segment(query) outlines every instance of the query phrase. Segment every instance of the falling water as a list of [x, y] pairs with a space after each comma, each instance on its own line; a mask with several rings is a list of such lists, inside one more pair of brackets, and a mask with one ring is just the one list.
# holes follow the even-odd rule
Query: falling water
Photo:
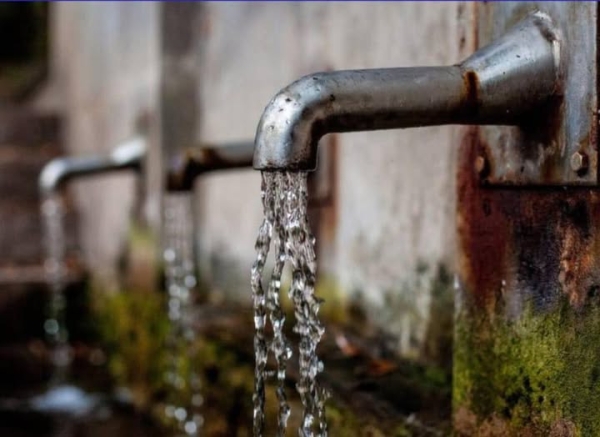
[[50, 384], [59, 385], [65, 381], [70, 363], [71, 357], [68, 341], [68, 333], [65, 323], [65, 307], [66, 303], [64, 292], [66, 277], [65, 254], [65, 235], [63, 223], [65, 213], [63, 199], [59, 194], [52, 194], [43, 199], [41, 208], [44, 230], [46, 257], [44, 267], [46, 278], [50, 288], [50, 299], [47, 312], [47, 317], [44, 323], [44, 330], [52, 351], [53, 376]]
[[[290, 411], [286, 398], [284, 383], [287, 361], [291, 358], [292, 350], [283, 332], [284, 315], [279, 302], [279, 295], [281, 288], [281, 276], [285, 262], [289, 260], [292, 270], [292, 281], [288, 294], [293, 304], [296, 323], [293, 330], [301, 336], [298, 349], [300, 376], [296, 387], [304, 408], [301, 427], [298, 432], [301, 437], [327, 436], [327, 426], [324, 415], [324, 405], [327, 393], [318, 385], [317, 376], [324, 368], [316, 353], [316, 348], [325, 330], [317, 317], [321, 301], [314, 294], [316, 271], [315, 241], [310, 231], [307, 218], [307, 194], [306, 173], [262, 172], [262, 198], [265, 217], [260, 229], [256, 244], [257, 258], [252, 270], [252, 286], [254, 303], [255, 347], [254, 436], [262, 436], [265, 425], [265, 385], [268, 375], [266, 369], [269, 350], [274, 354], [277, 366], [277, 394], [279, 402], [278, 435], [283, 437]], [[263, 271], [272, 241], [275, 248], [275, 263], [266, 293], [262, 283]], [[273, 340], [268, 340], [266, 336], [267, 319], [271, 324], [273, 331]]]
[[175, 421], [176, 428], [186, 436], [198, 436], [203, 423], [203, 418], [199, 411], [203, 401], [200, 391], [201, 382], [199, 376], [193, 371], [191, 358], [194, 350], [195, 336], [193, 328], [192, 314], [193, 302], [192, 293], [197, 281], [194, 271], [192, 195], [187, 193], [169, 193], [165, 198], [165, 232], [164, 253], [166, 284], [168, 296], [168, 316], [171, 324], [167, 344], [167, 351], [170, 361], [168, 370], [165, 376], [167, 384], [171, 387], [173, 398], [165, 408], [166, 416]]

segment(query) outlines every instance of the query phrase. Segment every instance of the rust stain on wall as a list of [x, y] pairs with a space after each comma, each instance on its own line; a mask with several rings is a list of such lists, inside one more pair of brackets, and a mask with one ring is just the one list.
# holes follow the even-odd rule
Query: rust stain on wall
[[327, 184], [328, 188], [326, 197], [322, 200], [320, 232], [320, 236], [324, 244], [334, 244], [335, 234], [337, 224], [337, 214], [338, 210], [337, 206], [338, 200], [337, 186], [338, 176], [337, 162], [338, 144], [338, 137], [335, 135], [329, 135], [327, 146], [329, 156], [326, 174], [324, 177], [328, 178]]
[[338, 177], [338, 136], [334, 134], [330, 134], [325, 137], [326, 144], [321, 144], [321, 157], [326, 158], [320, 167], [318, 172], [314, 172], [310, 174], [308, 179], [309, 189], [309, 218], [312, 230], [316, 237], [316, 249], [319, 256], [331, 252], [335, 243], [336, 232], [338, 220], [338, 189], [337, 185]]
[[594, 294], [600, 284], [600, 274], [594, 253], [599, 253], [598, 230], [593, 218], [600, 215], [598, 195], [593, 189], [553, 187], [497, 188], [484, 185], [473, 164], [479, 159], [490, 160], [477, 128], [466, 128], [461, 147], [458, 180], [458, 229], [460, 253], [459, 270], [468, 294], [476, 305], [497, 307], [510, 301], [519, 309], [530, 303], [539, 310], [556, 301], [561, 294], [567, 295], [573, 306], [579, 307], [585, 304], [588, 294]]

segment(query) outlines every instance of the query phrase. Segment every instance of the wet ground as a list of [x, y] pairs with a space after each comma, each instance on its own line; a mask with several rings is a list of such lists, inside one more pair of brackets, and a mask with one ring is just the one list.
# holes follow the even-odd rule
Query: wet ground
[[48, 358], [48, 351], [42, 341], [33, 340], [24, 345], [6, 345], [0, 348], [0, 436], [13, 437], [91, 437], [99, 436], [124, 437], [155, 437], [162, 436], [150, 416], [135, 407], [126, 390], [115, 389], [105, 365], [106, 359], [101, 350], [78, 344], [74, 347], [75, 356], [68, 384], [64, 384], [53, 386], [50, 382], [52, 371]]
[[[62, 391], [67, 404], [75, 399], [76, 409], [40, 408], [39, 395], [43, 393], [51, 373], [43, 341], [0, 348], [0, 437], [90, 437], [94, 436], [127, 437], [166, 437], [176, 435], [165, 423], [163, 402], [168, 395], [159, 377], [162, 362], [160, 324], [150, 311], [133, 310], [124, 302], [124, 313], [134, 314], [130, 324], [125, 316], [111, 313], [116, 319], [103, 319], [111, 326], [99, 348], [80, 343], [75, 344], [75, 359], [70, 381], [90, 395], [79, 399], [77, 389]], [[331, 436], [450, 436], [450, 379], [448, 371], [395, 357], [386, 347], [386, 339], [379, 335], [367, 339], [354, 329], [338, 324], [329, 324], [319, 353], [326, 365], [321, 382], [333, 395], [326, 405]], [[252, 316], [248, 309], [227, 305], [205, 305], [197, 312], [198, 352], [193, 362], [202, 376], [204, 401], [201, 410], [205, 422], [203, 435], [218, 437], [251, 436], [253, 375]], [[297, 369], [290, 363], [288, 386], [293, 411], [288, 435], [295, 435], [300, 411], [299, 400], [293, 397]], [[267, 394], [268, 428], [275, 424], [276, 404], [275, 393], [271, 390]], [[275, 435], [270, 427], [265, 435]], [[31, 399], [38, 399], [35, 409]], [[143, 326], [153, 320], [153, 326]]]
[[0, 435], [10, 437], [103, 437], [107, 436], [118, 437], [157, 437], [165, 434], [160, 434], [150, 420], [129, 405], [107, 399], [99, 398], [93, 409], [82, 414], [72, 414], [54, 411], [41, 411], [33, 409], [24, 404], [20, 407], [15, 404], [9, 405], [5, 404], [0, 407]]
[[[320, 382], [333, 394], [327, 405], [327, 415], [331, 436], [450, 436], [451, 396], [451, 383], [449, 371], [397, 358], [386, 345], [386, 339], [381, 336], [370, 338], [363, 338], [351, 327], [329, 323], [319, 353], [326, 366]], [[222, 308], [206, 307], [198, 312], [197, 327], [206, 340], [218, 344], [235, 355], [239, 366], [248, 367], [253, 360], [252, 341], [253, 330], [241, 329], [241, 323], [247, 323], [252, 314], [241, 308]], [[293, 394], [298, 370], [293, 357], [289, 364], [288, 394]], [[273, 391], [267, 394], [267, 409], [270, 405], [270, 425], [275, 423], [275, 395]], [[291, 414], [290, 428], [295, 430], [299, 422], [299, 414]], [[292, 395], [292, 408], [294, 413], [300, 413], [299, 400]], [[294, 339], [294, 335], [289, 329], [288, 338]], [[274, 431], [270, 429], [267, 435], [274, 435]], [[296, 435], [295, 431], [287, 435]]]

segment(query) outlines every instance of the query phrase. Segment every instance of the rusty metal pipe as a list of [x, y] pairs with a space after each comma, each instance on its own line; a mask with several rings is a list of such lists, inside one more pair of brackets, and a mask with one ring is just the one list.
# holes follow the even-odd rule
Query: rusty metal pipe
[[193, 189], [193, 185], [196, 178], [201, 175], [210, 172], [240, 168], [249, 168], [252, 166], [254, 150], [254, 143], [250, 141], [216, 145], [204, 144], [184, 150], [172, 157], [167, 178], [167, 189], [170, 191], [189, 191]]
[[257, 128], [253, 166], [260, 170], [315, 170], [318, 140], [327, 133], [364, 131], [448, 124], [479, 124], [518, 125], [527, 113], [561, 95], [560, 52], [560, 35], [547, 15], [536, 12], [517, 25], [501, 38], [478, 51], [459, 65], [442, 67], [398, 68], [342, 71], [319, 73], [303, 77], [278, 93], [267, 106]]
[[114, 172], [124, 170], [133, 170], [140, 171], [142, 167], [144, 158], [146, 154], [146, 141], [144, 137], [136, 136], [116, 147], [110, 154], [105, 156], [67, 157], [55, 158], [45, 165], [40, 174], [38, 181], [39, 188], [41, 195], [49, 195], [58, 191], [66, 182], [75, 178]]

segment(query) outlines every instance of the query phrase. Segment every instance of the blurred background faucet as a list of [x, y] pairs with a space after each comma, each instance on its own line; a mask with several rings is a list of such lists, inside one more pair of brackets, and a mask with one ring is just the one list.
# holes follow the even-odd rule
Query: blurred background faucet
[[114, 148], [110, 154], [104, 156], [100, 155], [65, 157], [55, 158], [45, 165], [39, 177], [39, 190], [44, 197], [57, 192], [70, 180], [78, 178], [127, 170], [139, 171], [143, 170], [143, 163], [146, 153], [146, 142], [143, 136], [135, 136]]
[[227, 143], [215, 145], [209, 144], [200, 144], [195, 147], [184, 150], [172, 157], [167, 178], [167, 189], [170, 191], [189, 191], [193, 189], [193, 185], [196, 178], [201, 175], [210, 172], [241, 168], [248, 168], [252, 166], [254, 147], [254, 141], [245, 141], [247, 142]]

